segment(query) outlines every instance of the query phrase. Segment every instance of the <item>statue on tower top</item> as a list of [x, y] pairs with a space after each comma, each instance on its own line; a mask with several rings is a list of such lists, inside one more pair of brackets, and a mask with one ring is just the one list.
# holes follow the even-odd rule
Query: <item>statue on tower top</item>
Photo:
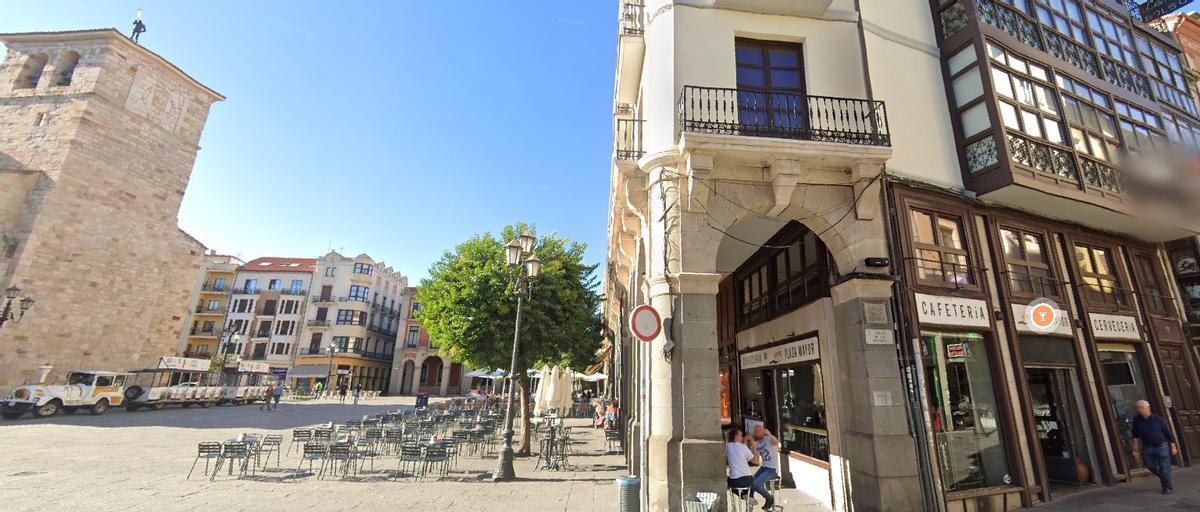
[[135, 42], [139, 42], [140, 35], [147, 31], [145, 24], [142, 21], [142, 11], [140, 8], [133, 23], [133, 28], [130, 38]]

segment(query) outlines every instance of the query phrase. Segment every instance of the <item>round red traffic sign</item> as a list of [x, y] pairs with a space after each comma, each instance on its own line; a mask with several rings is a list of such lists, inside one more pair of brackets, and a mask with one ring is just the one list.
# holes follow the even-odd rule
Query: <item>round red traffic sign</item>
[[660, 316], [656, 310], [651, 306], [647, 305], [643, 305], [634, 309], [630, 316], [630, 329], [634, 336], [643, 341], [649, 342], [658, 336], [662, 329], [662, 321]]

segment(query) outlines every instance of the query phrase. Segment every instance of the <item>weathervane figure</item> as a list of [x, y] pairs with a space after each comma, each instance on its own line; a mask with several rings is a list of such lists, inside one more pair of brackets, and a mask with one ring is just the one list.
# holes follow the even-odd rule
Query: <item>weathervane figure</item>
[[133, 28], [130, 38], [135, 42], [139, 42], [140, 35], [147, 31], [145, 24], [142, 21], [142, 11], [140, 8], [133, 24]]

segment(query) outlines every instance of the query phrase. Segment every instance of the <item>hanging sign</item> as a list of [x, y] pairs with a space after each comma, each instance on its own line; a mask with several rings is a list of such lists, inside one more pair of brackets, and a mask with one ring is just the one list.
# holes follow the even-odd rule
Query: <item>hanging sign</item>
[[969, 327], [989, 327], [990, 321], [986, 302], [981, 300], [957, 297], [928, 295], [920, 293], [914, 293], [919, 322], [923, 324], [932, 324]]
[[1142, 340], [1140, 330], [1136, 319], [1131, 316], [1094, 313], [1089, 313], [1089, 319], [1095, 339], [1115, 339], [1137, 341]]
[[818, 338], [813, 337], [761, 350], [740, 354], [740, 366], [742, 370], [777, 365], [783, 365], [808, 361], [819, 359]]
[[645, 304], [634, 309], [630, 316], [629, 324], [631, 332], [639, 339], [646, 342], [650, 342], [659, 335], [662, 329], [662, 320], [660, 314], [651, 306]]
[[259, 373], [270, 373], [270, 368], [268, 364], [264, 362], [250, 361], [240, 361], [238, 365], [238, 372]]
[[195, 371], [205, 371], [209, 370], [211, 365], [210, 360], [206, 359], [174, 357], [165, 356], [160, 358], [158, 368], [163, 369], [173, 369]]
[[1072, 327], [1067, 312], [1059, 307], [1054, 302], [1047, 299], [1040, 299], [1027, 305], [1015, 304], [1010, 304], [1017, 332], [1027, 332], [1039, 334], [1051, 334], [1067, 336], [1073, 335]]
[[1172, 12], [1188, 4], [1192, 0], [1144, 0], [1137, 7], [1143, 21], [1147, 23]]

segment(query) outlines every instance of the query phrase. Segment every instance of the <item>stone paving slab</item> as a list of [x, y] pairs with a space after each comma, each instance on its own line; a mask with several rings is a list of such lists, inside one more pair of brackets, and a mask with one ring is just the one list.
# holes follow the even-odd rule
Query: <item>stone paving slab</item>
[[[603, 433], [583, 426], [587, 420], [578, 420], [573, 471], [534, 471], [534, 459], [517, 459], [516, 469], [521, 481], [497, 484], [489, 481], [496, 457], [462, 456], [457, 467], [446, 480], [405, 478], [395, 482], [376, 475], [347, 480], [292, 477], [300, 457], [294, 452], [283, 457], [283, 469], [271, 469], [240, 481], [222, 474], [213, 482], [202, 476], [203, 460], [190, 480], [184, 480], [200, 441], [229, 440], [244, 432], [285, 435], [285, 451], [292, 429], [330, 421], [339, 421], [411, 406], [411, 398], [381, 398], [357, 406], [330, 402], [284, 403], [279, 412], [264, 412], [254, 406], [177, 409], [131, 413], [116, 409], [103, 416], [75, 415], [42, 420], [28, 419], [0, 422], [0, 446], [4, 446], [0, 467], [0, 511], [86, 510], [225, 511], [298, 511], [436, 510], [510, 512], [529, 510], [609, 512], [617, 510], [615, 478], [625, 474], [623, 455], [603, 453]], [[395, 467], [395, 458], [381, 458], [376, 465]]]
[[1176, 468], [1173, 474], [1174, 494], [1162, 496], [1157, 478], [1151, 477], [1138, 478], [1131, 482], [1111, 487], [1097, 486], [1071, 494], [1046, 504], [1039, 505], [1032, 510], [1040, 512], [1078, 511], [1099, 512], [1154, 511], [1200, 511], [1200, 466], [1184, 469]]

